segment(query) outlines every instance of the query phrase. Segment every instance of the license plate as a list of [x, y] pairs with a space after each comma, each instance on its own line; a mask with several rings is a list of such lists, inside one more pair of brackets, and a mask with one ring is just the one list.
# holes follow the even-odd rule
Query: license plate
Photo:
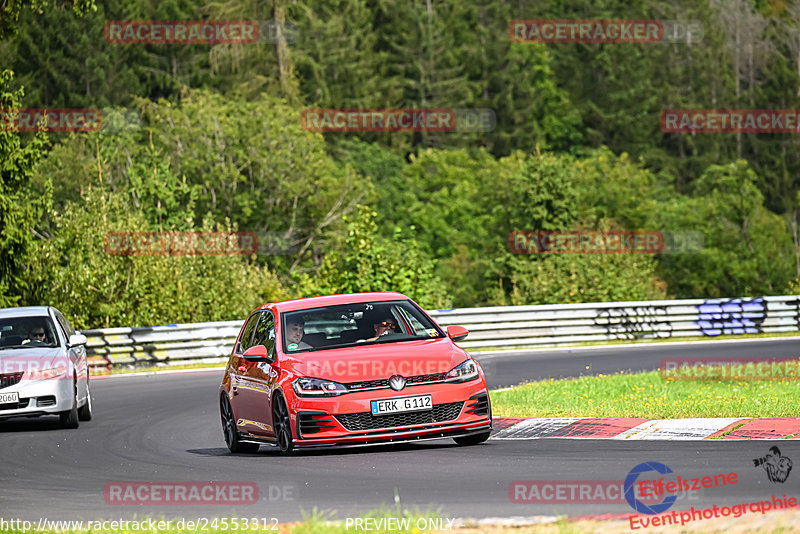
[[8, 393], [0, 393], [0, 404], [18, 403], [19, 401], [18, 392], [12, 392]]
[[408, 412], [432, 410], [432, 399], [431, 395], [420, 395], [416, 396], [375, 400], [371, 400], [371, 410], [373, 415], [380, 415], [392, 413], [401, 413]]

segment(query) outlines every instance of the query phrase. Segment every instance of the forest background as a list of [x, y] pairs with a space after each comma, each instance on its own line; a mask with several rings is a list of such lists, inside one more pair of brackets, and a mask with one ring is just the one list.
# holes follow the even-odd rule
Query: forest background
[[[0, 306], [48, 304], [57, 306], [81, 328], [239, 319], [263, 302], [337, 292], [397, 290], [431, 308], [683, 298], [739, 297], [800, 293], [800, 241], [797, 224], [800, 201], [800, 134], [679, 134], [662, 132], [658, 120], [664, 109], [800, 109], [800, 4], [782, 0], [638, 1], [519, 0], [125, 0], [11, 0], [0, 8], [0, 108], [103, 108], [107, 126], [95, 133], [0, 132]], [[302, 128], [301, 113], [308, 108], [432, 108], [493, 110], [497, 124], [491, 132], [317, 133]], [[694, 232], [703, 235], [703, 250], [684, 254], [511, 254], [507, 239], [512, 230], [575, 230]], [[700, 23], [702, 37], [689, 43], [517, 43], [509, 38], [509, 21], [516, 19], [656, 19]], [[104, 37], [104, 25], [110, 20], [257, 20], [283, 30], [256, 44], [110, 44]], [[103, 248], [106, 233], [127, 232], [247, 231], [260, 237], [258, 254], [189, 256], [111, 255]]]

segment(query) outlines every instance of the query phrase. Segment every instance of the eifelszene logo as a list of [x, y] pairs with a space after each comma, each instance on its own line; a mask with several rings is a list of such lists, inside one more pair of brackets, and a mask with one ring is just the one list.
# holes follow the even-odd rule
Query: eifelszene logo
[[[667, 510], [674, 504], [678, 497], [677, 492], [710, 488], [738, 484], [738, 475], [734, 472], [716, 474], [712, 476], [707, 476], [692, 478], [685, 478], [678, 475], [677, 480], [669, 481], [662, 477], [657, 480], [636, 481], [641, 474], [653, 471], [663, 475], [674, 473], [666, 464], [651, 461], [639, 464], [630, 471], [625, 479], [623, 488], [625, 497], [630, 506], [638, 512], [651, 515], [657, 515]], [[664, 498], [660, 503], [652, 505], [644, 503], [636, 497], [634, 490], [636, 483], [639, 487], [639, 493], [642, 497], [657, 496], [664, 493]]]
[[665, 511], [671, 507], [677, 499], [677, 495], [665, 496], [663, 500], [658, 504], [648, 505], [637, 499], [634, 493], [634, 485], [641, 474], [650, 471], [655, 471], [661, 474], [667, 474], [672, 473], [672, 470], [664, 464], [657, 462], [645, 462], [634, 467], [628, 474], [624, 482], [624, 494], [626, 499], [630, 506], [638, 512], [654, 515]]

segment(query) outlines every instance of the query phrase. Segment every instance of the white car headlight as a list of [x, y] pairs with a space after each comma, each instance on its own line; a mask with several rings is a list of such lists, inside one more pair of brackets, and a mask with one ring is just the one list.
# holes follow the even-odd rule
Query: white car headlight
[[60, 376], [65, 375], [67, 371], [66, 367], [62, 365], [57, 367], [37, 370], [31, 370], [27, 371], [27, 380], [43, 380], [53, 378]]

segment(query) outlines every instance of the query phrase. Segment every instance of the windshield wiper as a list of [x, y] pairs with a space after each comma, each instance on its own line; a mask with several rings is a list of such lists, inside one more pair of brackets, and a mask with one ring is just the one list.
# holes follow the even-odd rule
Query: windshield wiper
[[288, 354], [298, 354], [323, 350], [348, 347], [355, 347], [380, 343], [384, 343], [388, 340], [385, 338], [391, 338], [395, 342], [425, 339], [438, 339], [432, 337], [420, 335], [412, 336], [407, 334], [403, 334], [398, 336], [382, 336], [382, 337], [372, 341], [354, 342], [343, 343], [310, 348], [299, 351], [292, 351]]

